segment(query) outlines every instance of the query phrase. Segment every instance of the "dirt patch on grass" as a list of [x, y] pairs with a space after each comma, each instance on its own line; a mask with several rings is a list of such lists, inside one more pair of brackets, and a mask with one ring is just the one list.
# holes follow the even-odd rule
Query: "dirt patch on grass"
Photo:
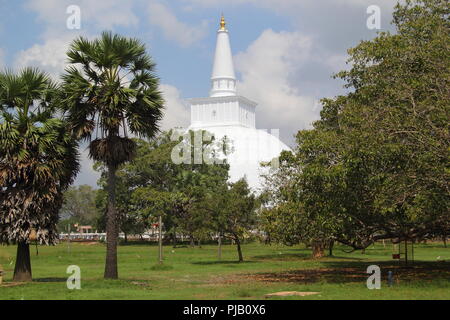
[[99, 242], [77, 242], [81, 245], [90, 246], [99, 244]]
[[24, 282], [6, 282], [8, 283], [3, 282], [0, 286], [0, 288], [9, 287], [13, 287], [23, 285], [27, 284]]
[[296, 296], [302, 296], [317, 295], [321, 293], [319, 292], [306, 292], [288, 291], [284, 291], [282, 292], [278, 292], [264, 295], [266, 296], [264, 297], [279, 297]]
[[401, 282], [432, 281], [439, 280], [450, 281], [450, 264], [446, 263], [423, 263], [409, 267], [382, 262], [370, 262], [364, 263], [347, 261], [344, 263], [332, 262], [329, 267], [309, 269], [296, 269], [284, 271], [245, 273], [234, 273], [218, 275], [210, 275], [206, 277], [198, 277], [183, 279], [178, 279], [174, 281], [184, 281], [190, 283], [194, 286], [211, 288], [222, 287], [240, 286], [256, 282], [265, 283], [285, 283], [308, 284], [320, 282], [333, 283], [365, 283], [369, 275], [366, 272], [368, 265], [379, 265], [381, 269], [382, 280], [387, 282], [389, 270], [393, 272], [393, 279], [396, 283]]
[[151, 284], [149, 282], [145, 281], [131, 281], [130, 283], [136, 286], [143, 287], [150, 287]]
[[[367, 280], [368, 275], [365, 268], [351, 267], [346, 267], [342, 268], [324, 268], [312, 269], [292, 270], [284, 272], [274, 272], [266, 273], [248, 274], [241, 276], [247, 279], [247, 281], [278, 282], [303, 283], [307, 284], [322, 281], [330, 283], [336, 283], [359, 282]], [[450, 266], [446, 266], [442, 265], [442, 268], [434, 266], [428, 268], [424, 266], [403, 267], [399, 266], [381, 266], [382, 280], [387, 280], [388, 275], [388, 271], [392, 271], [394, 280], [397, 281], [408, 281], [444, 279], [450, 280]]]
[[304, 283], [312, 283], [322, 281], [330, 282], [335, 281], [341, 282], [345, 279], [345, 282], [358, 282], [367, 277], [366, 273], [360, 270], [352, 268], [332, 269], [334, 268], [323, 268], [319, 269], [292, 270], [284, 272], [262, 273], [244, 275], [249, 281], [272, 282], [281, 282]]
[[221, 276], [214, 276], [210, 277], [207, 281], [206, 279], [202, 285], [203, 286], [214, 286], [233, 285], [250, 281], [250, 279], [246, 276], [248, 275], [236, 274], [229, 274], [231, 275]]

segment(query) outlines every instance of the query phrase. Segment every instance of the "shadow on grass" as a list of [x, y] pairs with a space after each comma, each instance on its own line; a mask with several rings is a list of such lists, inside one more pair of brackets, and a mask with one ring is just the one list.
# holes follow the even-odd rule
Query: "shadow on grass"
[[66, 282], [67, 280], [67, 278], [50, 277], [48, 278], [41, 278], [33, 279], [33, 282], [38, 282], [42, 283], [49, 282], [53, 282], [57, 283]]
[[260, 255], [252, 256], [252, 258], [260, 260], [305, 260], [310, 258], [312, 254], [300, 253], [281, 253], [283, 254], [278, 254]]
[[[274, 254], [264, 255], [260, 255], [252, 256], [253, 259], [260, 260], [301, 260], [316, 261], [321, 262], [321, 260], [313, 260], [311, 257], [311, 253], [276, 253]], [[339, 259], [340, 260], [357, 261], [361, 261], [366, 260], [366, 258], [348, 257], [338, 256], [332, 255], [334, 256], [328, 256], [324, 257], [324, 259], [328, 259], [335, 260]]]
[[157, 271], [162, 271], [173, 270], [173, 266], [172, 265], [162, 264], [156, 264], [152, 266], [151, 265], [150, 270]]
[[[127, 247], [128, 246], [146, 246], [155, 247], [159, 246], [158, 242], [156, 241], [142, 240], [130, 240], [126, 242], [122, 240], [120, 241], [119, 242], [119, 246]], [[163, 246], [166, 247], [172, 247], [173, 249], [188, 248], [200, 248], [197, 244], [193, 246], [187, 243], [177, 243], [174, 247], [173, 243], [169, 242], [163, 242]], [[205, 242], [201, 244], [203, 245], [214, 245], [217, 243], [213, 242]]]
[[228, 261], [222, 260], [224, 261], [202, 261], [192, 262], [192, 264], [199, 265], [231, 265], [248, 264], [255, 263], [258, 261], [245, 261], [245, 260], [241, 262], [233, 260], [232, 261]]
[[414, 282], [419, 281], [433, 281], [438, 280], [450, 281], [450, 263], [446, 262], [416, 262], [408, 266], [403, 265], [397, 262], [387, 261], [372, 262], [350, 261], [341, 261], [325, 260], [321, 262], [324, 268], [291, 270], [284, 272], [277, 272], [250, 274], [246, 275], [249, 279], [266, 282], [283, 282], [309, 284], [317, 282], [336, 283], [365, 283], [369, 275], [366, 271], [369, 265], [377, 265], [381, 268], [382, 280], [387, 280], [388, 275], [388, 271], [392, 271], [395, 282], [396, 281]]
[[[334, 256], [327, 256], [323, 258], [326, 260], [331, 260], [329, 261], [330, 263], [335, 262], [332, 260], [342, 260], [339, 262], [346, 263], [355, 263], [364, 261], [368, 261], [366, 257], [360, 258], [356, 257], [340, 256], [332, 255]], [[346, 261], [341, 261], [344, 260]], [[320, 261], [319, 259], [318, 261]]]
[[136, 246], [149, 246], [151, 247], [158, 246], [158, 242], [157, 242], [142, 240], [131, 241], [125, 242], [123, 240], [119, 242], [119, 246], [123, 247]]

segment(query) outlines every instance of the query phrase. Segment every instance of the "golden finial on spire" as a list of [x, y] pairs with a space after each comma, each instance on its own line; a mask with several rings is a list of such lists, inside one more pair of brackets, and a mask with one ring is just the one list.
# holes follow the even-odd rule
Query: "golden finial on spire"
[[225, 31], [226, 30], [225, 26], [226, 28], [226, 23], [223, 13], [222, 15], [220, 25], [220, 29], [221, 31]]

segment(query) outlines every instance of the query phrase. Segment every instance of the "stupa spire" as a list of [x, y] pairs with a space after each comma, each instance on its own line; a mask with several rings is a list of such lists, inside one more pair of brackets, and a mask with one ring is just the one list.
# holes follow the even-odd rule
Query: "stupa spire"
[[220, 25], [220, 30], [225, 31], [226, 31], [226, 23], [223, 13], [222, 13]]
[[211, 75], [212, 87], [210, 96], [213, 97], [232, 96], [236, 96], [236, 79], [234, 69], [232, 54], [230, 43], [228, 30], [226, 28], [226, 22], [224, 16], [222, 15], [220, 23], [220, 27], [217, 33], [217, 41], [212, 76]]

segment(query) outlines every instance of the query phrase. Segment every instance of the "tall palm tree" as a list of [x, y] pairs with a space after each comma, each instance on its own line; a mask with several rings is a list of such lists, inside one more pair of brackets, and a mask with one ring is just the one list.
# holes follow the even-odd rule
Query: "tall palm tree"
[[36, 69], [26, 68], [17, 75], [9, 71], [0, 73], [0, 243], [17, 243], [17, 252], [14, 276], [14, 281], [31, 281], [32, 277], [29, 248], [30, 241], [35, 240], [42, 244], [53, 244], [57, 239], [56, 224], [58, 220], [58, 213], [62, 203], [62, 193], [72, 182], [79, 169], [77, 143], [68, 130], [65, 122], [54, 117], [54, 107], [57, 89], [48, 76]]
[[108, 204], [106, 230], [107, 234], [107, 251], [104, 278], [118, 279], [117, 260], [117, 245], [118, 231], [115, 201], [116, 172], [120, 165], [132, 159], [135, 153], [136, 145], [134, 141], [128, 137], [128, 132], [138, 137], [151, 138], [159, 131], [158, 122], [162, 119], [164, 102], [159, 89], [159, 80], [154, 73], [155, 65], [145, 49], [145, 45], [138, 40], [124, 37], [107, 32], [103, 32], [100, 38], [91, 41], [82, 37], [74, 40], [68, 52], [68, 61], [71, 65], [63, 76], [64, 110], [75, 134], [79, 139], [89, 141], [90, 158], [105, 164], [108, 172]]

